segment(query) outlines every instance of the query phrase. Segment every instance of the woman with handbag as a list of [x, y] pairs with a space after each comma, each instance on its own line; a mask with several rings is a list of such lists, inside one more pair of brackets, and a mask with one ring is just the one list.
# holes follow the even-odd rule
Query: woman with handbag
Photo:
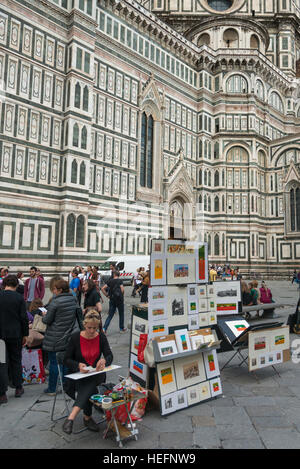
[[[69, 342], [67, 350], [65, 354], [64, 363], [71, 372], [80, 372], [84, 374], [88, 373], [87, 367], [92, 366], [97, 371], [101, 371], [107, 366], [112, 365], [113, 357], [107, 338], [103, 332], [99, 332], [100, 326], [100, 314], [95, 310], [87, 312], [83, 322], [84, 330], [73, 334]], [[89, 400], [90, 396], [98, 392], [97, 386], [105, 382], [106, 376], [105, 372], [74, 381], [70, 379], [66, 380], [66, 393], [75, 400], [71, 414], [65, 421], [63, 425], [63, 431], [68, 434], [72, 433], [73, 424], [74, 420], [81, 410], [83, 410], [84, 418], [83, 416], [84, 424], [90, 431], [99, 431], [99, 428], [92, 418], [92, 405]]]
[[[76, 298], [70, 291], [68, 282], [64, 280], [58, 280], [53, 288], [53, 293], [55, 296], [51, 301], [47, 307], [47, 312], [43, 314], [42, 322], [47, 326], [43, 342], [43, 350], [48, 351], [49, 365], [49, 377], [48, 388], [43, 391], [49, 395], [55, 395], [58, 376], [58, 366], [56, 357], [56, 353], [65, 351], [72, 333], [74, 331], [77, 319], [80, 329], [82, 322], [82, 312], [79, 306]], [[67, 372], [62, 368], [63, 375]]]

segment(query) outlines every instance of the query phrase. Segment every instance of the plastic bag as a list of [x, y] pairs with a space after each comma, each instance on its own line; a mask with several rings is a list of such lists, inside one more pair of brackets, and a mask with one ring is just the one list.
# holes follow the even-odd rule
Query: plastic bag
[[139, 344], [138, 349], [138, 359], [141, 363], [145, 363], [144, 360], [144, 351], [147, 344], [147, 340], [148, 336], [147, 334], [140, 334]]

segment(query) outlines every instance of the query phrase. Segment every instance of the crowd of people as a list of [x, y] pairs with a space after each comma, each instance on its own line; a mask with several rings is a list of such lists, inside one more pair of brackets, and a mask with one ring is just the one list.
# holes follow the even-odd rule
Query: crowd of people
[[[116, 311], [118, 309], [120, 333], [128, 331], [124, 326], [124, 286], [117, 269], [111, 264], [111, 276], [101, 288], [97, 268], [88, 267], [85, 273], [77, 266], [72, 271], [68, 282], [60, 275], [52, 276], [49, 286], [51, 297], [44, 305], [45, 287], [44, 278], [39, 269], [34, 266], [30, 268], [29, 277], [24, 281], [21, 271], [16, 275], [10, 273], [8, 268], [1, 268], [0, 273], [0, 338], [5, 347], [5, 359], [0, 359], [0, 404], [8, 403], [7, 392], [9, 383], [15, 390], [15, 397], [20, 397], [24, 394], [22, 362], [22, 352], [32, 335], [36, 338], [35, 324], [41, 323], [45, 326], [38, 333], [42, 340], [31, 349], [42, 348], [43, 369], [46, 365], [48, 369], [48, 382], [44, 393], [50, 396], [56, 395], [59, 372], [59, 367], [63, 378], [64, 390], [72, 397], [76, 397], [72, 411], [62, 428], [67, 433], [71, 433], [74, 419], [82, 409], [85, 427], [93, 431], [98, 431], [98, 427], [92, 418], [89, 397], [97, 391], [97, 386], [106, 379], [104, 374], [92, 376], [76, 383], [75, 388], [73, 381], [64, 377], [69, 373], [77, 371], [86, 372], [88, 366], [100, 371], [112, 363], [113, 357], [107, 338], [107, 330]], [[101, 293], [109, 298], [109, 313], [103, 327], [101, 315], [103, 299]]]
[[240, 273], [239, 269], [240, 268], [231, 266], [228, 264], [224, 265], [209, 265], [209, 280], [210, 282], [218, 280], [226, 280], [226, 278], [230, 279], [231, 280], [241, 280], [242, 276]]

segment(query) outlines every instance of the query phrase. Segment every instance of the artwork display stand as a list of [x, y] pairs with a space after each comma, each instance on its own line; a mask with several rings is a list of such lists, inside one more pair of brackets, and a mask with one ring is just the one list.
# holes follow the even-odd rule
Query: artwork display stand
[[[254, 324], [245, 328], [239, 335], [235, 336], [233, 325], [238, 325], [240, 321], [242, 327], [244, 323], [248, 323], [241, 318], [232, 317], [218, 319], [218, 336], [227, 342], [228, 348], [221, 351], [228, 351], [229, 347], [234, 353], [221, 369], [227, 368], [229, 364], [237, 355], [240, 360], [238, 366], [242, 366], [248, 359], [248, 370], [253, 373], [259, 369], [271, 366], [276, 373], [281, 376], [275, 366], [276, 364], [283, 363], [290, 360], [289, 337], [289, 327], [277, 322], [261, 324]], [[244, 357], [242, 350], [247, 351]]]
[[[215, 333], [212, 329], [217, 323], [213, 286], [208, 283], [208, 266], [207, 243], [179, 240], [169, 240], [155, 239], [151, 241], [150, 254], [150, 286], [148, 292], [148, 305], [141, 305], [132, 309], [132, 317], [129, 364], [129, 372], [131, 377], [145, 387], [153, 391], [156, 402], [159, 402], [161, 414], [165, 415], [216, 397], [222, 394], [219, 366], [216, 351], [220, 344]], [[159, 348], [158, 343], [166, 340], [166, 345], [170, 337], [176, 343], [175, 336], [180, 334], [184, 330], [195, 337], [196, 331], [202, 331], [200, 335], [208, 334], [213, 337], [211, 347], [206, 346], [197, 350], [188, 349], [184, 351], [179, 349], [172, 355], [162, 357]], [[148, 334], [148, 342], [153, 343], [153, 369], [138, 360], [138, 347], [141, 334]], [[165, 373], [162, 378], [161, 372]]]

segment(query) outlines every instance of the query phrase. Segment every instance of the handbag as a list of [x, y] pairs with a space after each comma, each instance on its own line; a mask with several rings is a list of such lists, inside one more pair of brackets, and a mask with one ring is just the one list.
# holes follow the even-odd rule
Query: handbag
[[144, 351], [147, 344], [147, 342], [148, 334], [140, 334], [139, 344], [138, 349], [138, 359], [141, 363], [145, 363], [144, 358]]
[[30, 329], [29, 332], [29, 334], [26, 340], [26, 346], [29, 348], [37, 347], [37, 346], [41, 345], [42, 341], [43, 341], [44, 337], [41, 333], [35, 330]]
[[33, 323], [32, 326], [32, 330], [35, 331], [43, 333], [45, 333], [47, 326], [47, 325], [42, 322], [42, 318], [40, 315], [36, 314], [34, 317]]

